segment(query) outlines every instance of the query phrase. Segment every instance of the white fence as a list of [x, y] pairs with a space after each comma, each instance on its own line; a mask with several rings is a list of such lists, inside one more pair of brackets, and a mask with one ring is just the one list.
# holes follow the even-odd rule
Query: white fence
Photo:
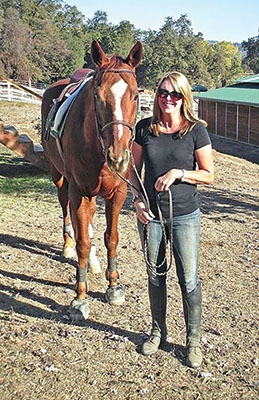
[[[0, 100], [15, 101], [19, 101], [29, 103], [37, 104], [41, 104], [41, 101], [32, 95], [22, 90], [17, 88], [10, 83], [5, 81], [0, 81]], [[40, 89], [32, 87], [27, 86], [27, 88], [43, 96], [44, 90]]]
[[[32, 95], [22, 90], [17, 88], [10, 83], [5, 81], [0, 81], [0, 100], [15, 101], [19, 101], [29, 103], [37, 104], [41, 104], [41, 100], [39, 100]], [[154, 96], [146, 94], [140, 94], [140, 105], [139, 103], [140, 108], [139, 113], [140, 118], [143, 118], [147, 116], [151, 116], [152, 114], [154, 100]], [[44, 93], [44, 89], [41, 89], [34, 86], [27, 86], [23, 85], [33, 91], [41, 95]], [[198, 115], [198, 102], [196, 98], [193, 102], [195, 114]]]

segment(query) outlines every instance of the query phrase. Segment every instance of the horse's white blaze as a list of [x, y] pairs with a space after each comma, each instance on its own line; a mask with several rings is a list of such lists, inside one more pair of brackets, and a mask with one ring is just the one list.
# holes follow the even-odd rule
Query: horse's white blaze
[[[121, 101], [124, 94], [128, 85], [126, 83], [123, 79], [120, 79], [119, 81], [114, 84], [111, 88], [111, 91], [114, 96], [115, 100], [115, 103], [114, 116], [116, 120], [123, 120], [123, 115], [121, 107]], [[118, 134], [119, 140], [122, 136], [123, 132], [123, 127], [122, 125], [118, 125]]]

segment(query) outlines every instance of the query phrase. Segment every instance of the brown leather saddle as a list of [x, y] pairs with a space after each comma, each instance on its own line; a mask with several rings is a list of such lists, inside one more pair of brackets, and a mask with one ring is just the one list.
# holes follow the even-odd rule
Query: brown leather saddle
[[58, 98], [58, 102], [62, 102], [65, 98], [72, 94], [79, 88], [86, 78], [94, 74], [94, 70], [86, 68], [82, 68], [75, 71], [71, 77], [69, 83], [63, 90]]

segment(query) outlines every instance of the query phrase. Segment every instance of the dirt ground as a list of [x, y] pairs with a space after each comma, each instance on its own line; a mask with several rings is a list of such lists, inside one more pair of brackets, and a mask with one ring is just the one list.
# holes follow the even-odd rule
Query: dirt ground
[[[215, 400], [258, 399], [258, 324], [257, 311], [258, 263], [258, 148], [212, 136], [216, 169], [215, 183], [211, 187], [200, 186], [202, 221], [200, 253], [200, 274], [203, 290], [202, 346], [204, 361], [200, 370], [192, 370], [185, 365], [185, 333], [180, 291], [173, 268], [168, 275], [168, 344], [151, 357], [144, 357], [137, 350], [150, 329], [150, 319], [145, 270], [136, 227], [136, 218], [129, 193], [121, 213], [119, 227], [120, 239], [118, 254], [122, 282], [126, 293], [126, 303], [120, 307], [112, 307], [104, 302], [106, 253], [103, 242], [104, 222], [103, 200], [98, 200], [95, 222], [95, 240], [103, 272], [99, 275], [89, 275], [90, 290], [88, 297], [91, 311], [87, 321], [73, 324], [68, 318], [68, 306], [74, 297], [75, 261], [65, 262], [60, 259], [62, 244], [62, 219], [55, 189], [48, 176], [1, 146], [0, 153], [0, 400], [49, 400], [150, 399], [155, 400], [194, 399]], [[35, 128], [40, 111], [39, 106], [0, 102], [0, 116], [6, 124], [13, 124], [19, 132], [29, 134], [35, 141], [39, 141]]]

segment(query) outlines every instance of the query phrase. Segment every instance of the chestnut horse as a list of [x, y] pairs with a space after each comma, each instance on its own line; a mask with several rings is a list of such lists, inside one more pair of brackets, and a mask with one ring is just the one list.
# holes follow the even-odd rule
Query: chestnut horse
[[[68, 114], [61, 139], [50, 138], [46, 140], [46, 122], [48, 114], [54, 99], [58, 98], [65, 86], [69, 83], [69, 79], [56, 82], [45, 91], [42, 103], [42, 141], [45, 153], [50, 164], [52, 178], [58, 190], [58, 197], [63, 211], [64, 255], [69, 255], [73, 242], [72, 238], [74, 232], [78, 262], [76, 278], [76, 296], [70, 305], [70, 314], [73, 319], [87, 319], [89, 314], [89, 307], [87, 299], [87, 264], [91, 248], [91, 228], [96, 207], [96, 195], [105, 198], [106, 229], [104, 235], [104, 240], [107, 251], [107, 260], [106, 277], [108, 281], [108, 287], [105, 294], [106, 301], [112, 304], [122, 304], [125, 298], [123, 289], [119, 282], [119, 277], [116, 254], [116, 250], [118, 243], [118, 217], [126, 197], [127, 190], [126, 183], [116, 174], [118, 173], [127, 179], [130, 166], [130, 154], [134, 133], [138, 103], [138, 90], [134, 71], [142, 59], [142, 44], [138, 41], [131, 50], [127, 58], [117, 56], [107, 57], [97, 41], [93, 41], [91, 47], [91, 56], [97, 67], [92, 76], [84, 85], [76, 97]], [[71, 227], [70, 214], [73, 228]]]

